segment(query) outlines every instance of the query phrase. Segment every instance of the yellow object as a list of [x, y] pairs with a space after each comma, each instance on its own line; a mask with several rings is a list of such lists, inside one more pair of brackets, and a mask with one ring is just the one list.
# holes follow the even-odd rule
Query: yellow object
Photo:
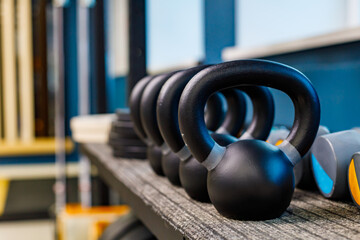
[[[55, 153], [55, 138], [37, 138], [31, 142], [26, 142], [16, 141], [14, 142], [0, 141], [0, 156], [11, 156], [34, 155], [49, 155]], [[65, 142], [65, 148], [67, 153], [71, 152], [74, 148], [74, 144], [69, 137]]]
[[7, 197], [9, 185], [9, 180], [7, 179], [0, 179], [0, 215], [2, 215], [4, 211]]
[[284, 141], [282, 140], [283, 139], [279, 140], [275, 143], [275, 146], [278, 146]]
[[90, 233], [89, 234], [91, 237], [92, 238], [88, 240], [98, 240], [101, 236], [102, 234], [105, 230], [111, 223], [110, 221], [96, 221], [98, 222], [94, 222], [90, 229]]
[[358, 180], [356, 174], [354, 163], [354, 162], [353, 158], [350, 163], [348, 171], [348, 175], [349, 187], [353, 198], [358, 205], [360, 205], [360, 192]]
[[68, 204], [62, 212], [57, 215], [57, 220], [58, 240], [94, 240], [99, 238], [102, 234], [106, 227], [115, 221], [122, 216], [126, 215], [130, 212], [130, 208], [126, 205], [114, 206], [100, 206], [96, 207], [84, 208], [79, 204]]
[[83, 214], [87, 215], [102, 214], [110, 214], [108, 213], [122, 215], [129, 212], [129, 207], [125, 205], [115, 206], [97, 206], [86, 208], [83, 207], [79, 204], [68, 204], [65, 209], [66, 214], [79, 216]]

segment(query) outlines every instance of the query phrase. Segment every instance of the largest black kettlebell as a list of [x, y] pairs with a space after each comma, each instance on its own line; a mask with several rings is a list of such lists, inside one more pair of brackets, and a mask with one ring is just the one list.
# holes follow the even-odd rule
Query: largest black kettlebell
[[[294, 189], [294, 180], [293, 167], [304, 156], [311, 146], [315, 138], [320, 120], [320, 106], [317, 94], [309, 80], [301, 73], [293, 68], [278, 63], [261, 60], [241, 60], [228, 62], [209, 67], [195, 75], [187, 85], [182, 94], [179, 105], [179, 125], [184, 140], [194, 157], [208, 169], [207, 184], [210, 198], [216, 209], [223, 215], [230, 218], [259, 220], [279, 217], [286, 209], [290, 203]], [[284, 92], [291, 98], [295, 108], [295, 117], [293, 126], [288, 137], [278, 146], [274, 146], [269, 143], [259, 140], [241, 140], [224, 147], [216, 143], [208, 133], [202, 119], [204, 106], [207, 99], [213, 93], [226, 88], [237, 87], [243, 85], [260, 85], [274, 88]]]
[[[179, 127], [178, 118], [178, 107], [181, 94], [186, 85], [194, 75], [198, 73], [201, 69], [190, 69], [175, 74], [165, 83], [158, 97], [157, 114], [160, 125], [160, 130], [163, 137], [173, 152], [181, 159], [179, 171], [181, 184], [190, 197], [196, 200], [204, 202], [210, 202], [206, 185], [207, 173], [206, 168], [193, 158], [189, 150], [182, 139]], [[246, 132], [240, 138], [258, 138], [264, 140], [266, 139], [271, 129], [274, 117], [274, 105], [272, 96], [269, 90], [263, 87], [242, 87], [241, 90], [248, 94], [253, 104], [253, 119]], [[238, 130], [232, 131], [225, 131], [221, 126], [218, 132], [210, 134], [218, 144], [225, 146], [237, 140], [238, 139], [230, 138], [228, 134], [234, 135], [238, 134]], [[237, 119], [230, 116], [242, 113], [245, 117], [245, 113], [234, 112], [226, 116], [229, 122]], [[234, 107], [233, 111], [239, 111], [239, 108]], [[229, 126], [233, 125], [228, 123]]]
[[[176, 72], [172, 72], [156, 76], [150, 81], [148, 83], [142, 93], [141, 99], [139, 105], [139, 109], [141, 124], [146, 135], [148, 137], [147, 142], [149, 142], [147, 152], [147, 157], [152, 168], [156, 174], [161, 175], [165, 175], [162, 167], [161, 162], [162, 155], [166, 155], [171, 152], [164, 142], [159, 131], [157, 122], [156, 113], [156, 104], [158, 95], [164, 83]], [[214, 111], [218, 109], [218, 107], [213, 107], [212, 104], [218, 105], [222, 98], [217, 94], [212, 95], [213, 100], [209, 101], [208, 105], [208, 111]], [[219, 117], [214, 117], [218, 120], [222, 120], [224, 114], [222, 111], [217, 113]], [[174, 180], [173, 183], [179, 185], [180, 183], [178, 179], [178, 181]], [[212, 121], [211, 124], [217, 126], [216, 122]], [[216, 114], [209, 114], [213, 116]]]

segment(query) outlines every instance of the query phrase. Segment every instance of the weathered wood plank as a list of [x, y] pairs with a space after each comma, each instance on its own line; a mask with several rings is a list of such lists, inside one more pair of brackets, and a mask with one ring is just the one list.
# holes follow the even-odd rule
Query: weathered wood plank
[[[114, 175], [118, 181], [135, 194], [160, 218], [166, 222], [187, 239], [360, 239], [360, 211], [350, 202], [331, 201], [323, 198], [319, 194], [296, 189], [291, 203], [288, 209], [280, 218], [266, 221], [240, 221], [228, 219], [221, 216], [211, 204], [197, 202], [189, 198], [182, 188], [171, 185], [168, 180], [153, 173], [147, 161], [119, 159], [113, 157], [110, 148], [105, 145], [97, 144], [85, 144], [83, 148], [92, 155], [96, 156], [96, 160], [105, 166], [106, 171]], [[151, 227], [151, 222], [146, 225]]]

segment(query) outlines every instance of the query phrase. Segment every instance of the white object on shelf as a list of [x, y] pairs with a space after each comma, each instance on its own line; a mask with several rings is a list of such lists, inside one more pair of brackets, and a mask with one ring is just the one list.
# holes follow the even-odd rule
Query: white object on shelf
[[107, 142], [111, 127], [111, 123], [116, 119], [116, 114], [98, 114], [96, 115], [88, 115], [73, 117], [70, 121], [70, 127], [72, 132], [72, 136], [75, 141], [81, 143], [105, 143]]

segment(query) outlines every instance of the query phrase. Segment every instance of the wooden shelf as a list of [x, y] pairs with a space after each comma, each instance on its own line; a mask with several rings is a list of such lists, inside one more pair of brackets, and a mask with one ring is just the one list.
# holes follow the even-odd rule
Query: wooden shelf
[[[38, 155], [50, 155], [55, 153], [55, 138], [36, 138], [33, 142], [26, 143], [18, 141], [17, 142], [9, 143], [4, 141], [0, 141], [0, 157], [9, 156], [15, 156]], [[65, 147], [67, 154], [74, 150], [74, 144], [70, 138], [66, 138], [65, 143]]]
[[171, 185], [166, 178], [155, 175], [147, 161], [131, 159], [133, 160], [114, 158], [109, 147], [103, 144], [81, 144], [80, 149], [98, 169], [98, 173], [113, 189], [118, 191], [123, 201], [127, 202], [138, 217], [158, 239], [360, 239], [360, 211], [351, 203], [326, 200], [317, 193], [296, 189], [291, 204], [285, 213], [278, 219], [263, 221], [238, 221], [225, 218], [220, 215], [211, 204], [200, 203], [190, 199], [182, 188]]

